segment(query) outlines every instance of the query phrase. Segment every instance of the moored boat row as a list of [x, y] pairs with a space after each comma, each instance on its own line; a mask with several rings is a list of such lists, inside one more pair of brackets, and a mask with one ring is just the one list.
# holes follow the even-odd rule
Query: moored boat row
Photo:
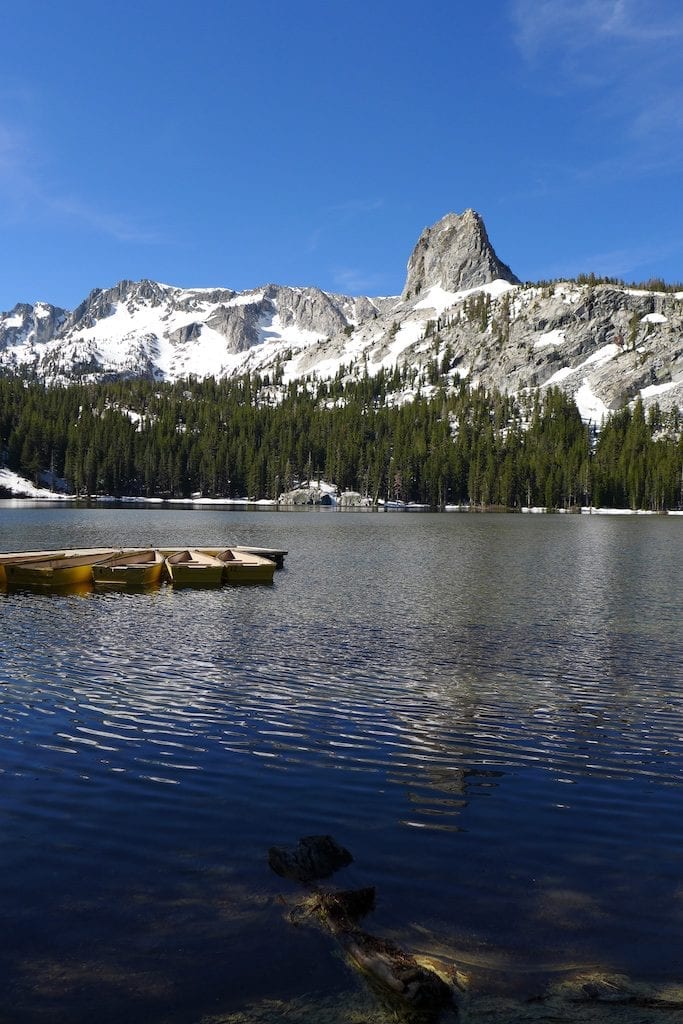
[[91, 583], [97, 586], [147, 586], [158, 584], [164, 577], [175, 586], [256, 583], [272, 583], [277, 560], [281, 566], [286, 551], [273, 550], [274, 559], [242, 548], [181, 548], [163, 549], [149, 548], [145, 549], [91, 549], [80, 551], [17, 552], [0, 554], [0, 583], [15, 587], [62, 588]]

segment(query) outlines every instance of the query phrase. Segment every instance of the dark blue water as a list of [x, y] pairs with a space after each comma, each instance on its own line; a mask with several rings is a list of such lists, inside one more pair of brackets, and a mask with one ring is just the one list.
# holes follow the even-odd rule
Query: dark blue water
[[0, 503], [0, 550], [91, 546], [250, 543], [290, 550], [273, 587], [64, 595], [0, 592], [0, 898], [5, 926], [0, 933], [0, 1021], [200, 1022], [259, 1007], [277, 1021], [291, 1001], [320, 1002], [358, 992], [358, 984], [319, 931], [291, 926], [285, 915], [299, 890], [268, 871], [267, 847], [328, 831], [355, 854], [338, 883], [377, 886], [378, 901], [368, 929], [469, 973], [473, 991], [529, 992], [544, 978], [594, 966], [646, 981], [680, 981], [683, 946], [683, 636], [680, 593], [683, 519], [182, 511], [131, 509], [49, 509]]

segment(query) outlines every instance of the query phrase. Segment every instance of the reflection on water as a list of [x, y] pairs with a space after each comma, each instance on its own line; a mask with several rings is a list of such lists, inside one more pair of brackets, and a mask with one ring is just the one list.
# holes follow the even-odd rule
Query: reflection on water
[[0, 948], [8, 1020], [189, 1021], [304, 997], [339, 1006], [355, 984], [322, 936], [291, 928], [280, 898], [294, 898], [296, 888], [267, 872], [266, 848], [315, 832], [331, 832], [355, 853], [339, 884], [379, 887], [371, 929], [417, 952], [433, 952], [471, 972], [473, 988], [529, 994], [532, 977], [595, 964], [646, 978], [676, 980], [681, 961], [683, 794], [683, 639], [677, 600], [682, 564], [679, 521], [558, 517], [204, 513], [134, 510], [0, 510], [0, 548], [106, 545], [113, 535], [131, 545], [251, 543], [289, 548], [290, 556], [272, 588], [59, 594], [0, 591], [0, 785], [0, 894], [7, 924]]

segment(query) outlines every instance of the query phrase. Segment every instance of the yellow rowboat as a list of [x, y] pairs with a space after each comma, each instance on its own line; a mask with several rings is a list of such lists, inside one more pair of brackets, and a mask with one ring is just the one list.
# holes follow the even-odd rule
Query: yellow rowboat
[[[277, 569], [283, 569], [285, 556], [289, 553], [286, 549], [269, 548], [260, 546], [240, 545], [235, 545], [231, 544], [227, 546], [232, 551], [236, 558], [242, 558], [243, 554], [256, 555], [267, 559], [275, 563]], [[205, 552], [218, 556], [227, 548], [208, 547], [204, 545], [200, 549]], [[163, 553], [170, 554], [179, 549], [166, 549]]]
[[165, 560], [166, 571], [168, 578], [173, 585], [218, 585], [222, 582], [224, 563], [214, 556], [196, 549], [184, 549], [167, 556]]
[[65, 555], [45, 559], [25, 562], [19, 561], [4, 563], [8, 586], [46, 587], [50, 588], [63, 587], [92, 582], [93, 565], [96, 561], [119, 552], [110, 549], [93, 554]]
[[5, 554], [0, 555], [0, 585], [7, 584], [6, 565], [10, 563], [20, 563], [24, 564], [39, 561], [43, 561], [47, 558], [51, 558], [55, 559], [64, 557], [64, 552], [41, 552], [26, 554], [23, 553]]
[[275, 562], [262, 556], [242, 551], [236, 552], [231, 549], [226, 549], [217, 553], [217, 558], [224, 563], [223, 582], [230, 584], [257, 583], [272, 583], [276, 566]]
[[7, 563], [23, 563], [42, 562], [75, 556], [88, 555], [93, 562], [106, 557], [112, 553], [113, 549], [109, 548], [102, 548], [56, 549], [52, 550], [5, 552], [0, 553], [0, 585], [6, 585], [8, 581], [6, 571]]
[[94, 563], [92, 569], [93, 581], [96, 585], [145, 586], [158, 583], [161, 579], [164, 563], [164, 556], [157, 549], [142, 549], [130, 552], [120, 553], [106, 559]]
[[284, 568], [284, 560], [288, 552], [287, 550], [261, 547], [239, 545], [231, 548], [236, 557], [241, 557], [244, 552], [266, 558], [271, 561], [275, 562], [277, 570]]

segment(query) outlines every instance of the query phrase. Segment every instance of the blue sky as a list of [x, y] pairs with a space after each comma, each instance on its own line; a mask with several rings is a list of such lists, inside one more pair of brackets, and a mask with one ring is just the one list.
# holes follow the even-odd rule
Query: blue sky
[[475, 4], [451, 0], [345, 0], [252, 0], [248, 3], [214, 0], [118, 0], [21, 0], [0, 12], [0, 242], [1, 248], [0, 309], [40, 299], [72, 309], [92, 288], [144, 277], [185, 286], [255, 287], [266, 282], [308, 285], [349, 293], [394, 294], [402, 289], [406, 262], [421, 230], [447, 213], [471, 207], [481, 212], [498, 255], [525, 281], [591, 271], [633, 279], [683, 280], [683, 8], [677, 0], [504, 0]]

